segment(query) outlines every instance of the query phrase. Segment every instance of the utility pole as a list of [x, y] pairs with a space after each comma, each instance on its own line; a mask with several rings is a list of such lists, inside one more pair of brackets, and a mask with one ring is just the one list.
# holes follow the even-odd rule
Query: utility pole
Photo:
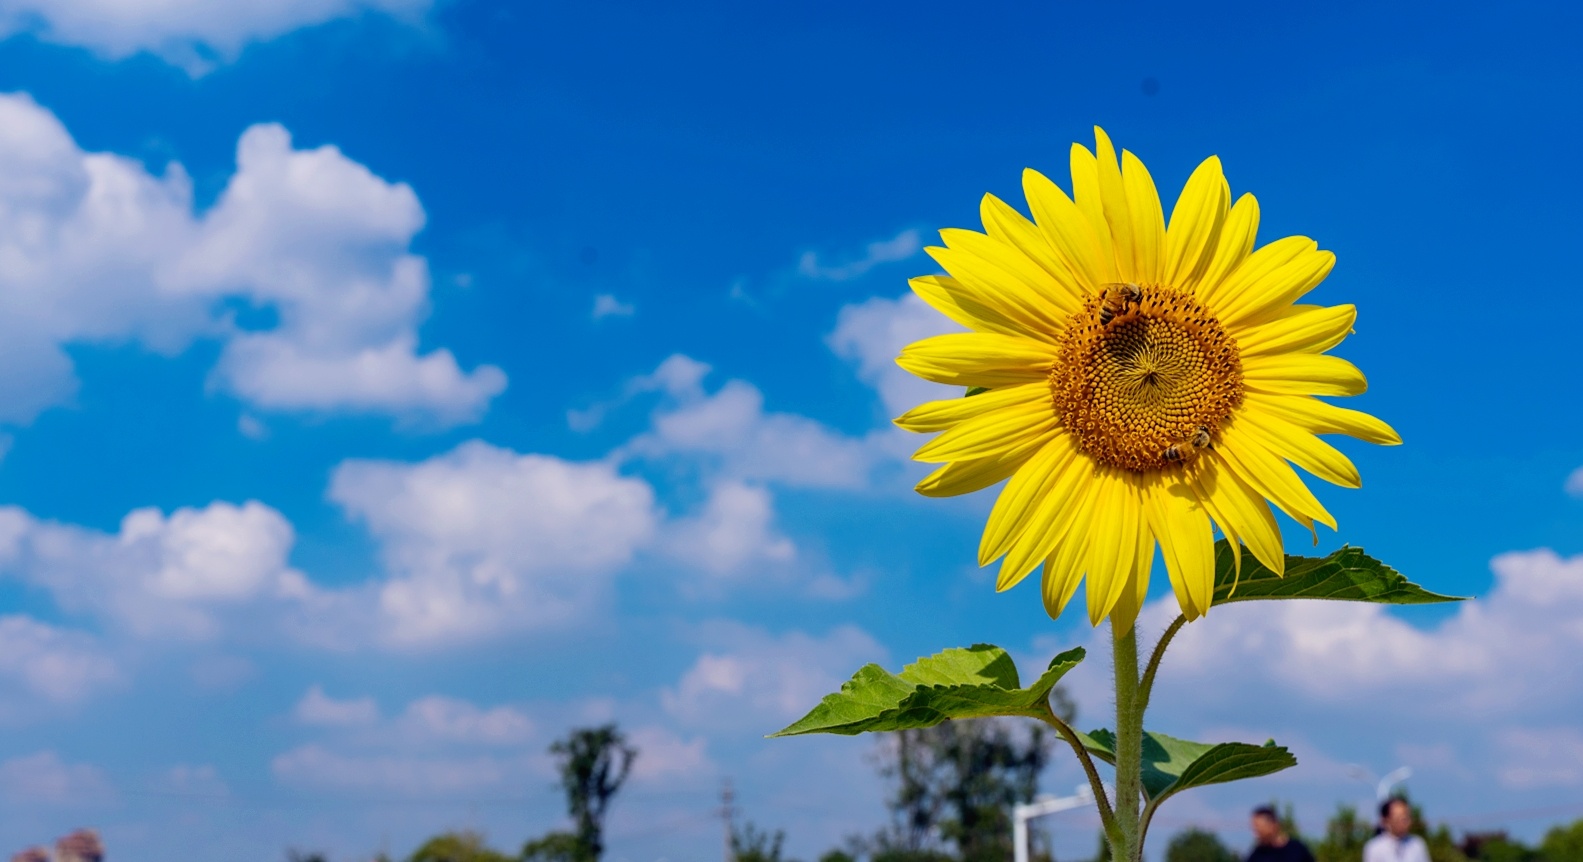
[[723, 782], [721, 797], [722, 804], [719, 813], [723, 820], [724, 854], [724, 862], [735, 862], [733, 847], [733, 830], [735, 810], [734, 803], [734, 792], [730, 779], [726, 778]]
[[1078, 787], [1075, 796], [1059, 798], [1043, 796], [1030, 803], [1016, 805], [1013, 809], [1014, 841], [1014, 862], [1029, 862], [1030, 850], [1029, 821], [1036, 818], [1088, 805], [1094, 800], [1089, 786], [1085, 784]]

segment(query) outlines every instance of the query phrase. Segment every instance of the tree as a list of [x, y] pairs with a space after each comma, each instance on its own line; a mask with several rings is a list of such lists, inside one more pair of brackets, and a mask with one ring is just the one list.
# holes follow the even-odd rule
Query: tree
[[418, 848], [407, 862], [513, 862], [512, 858], [488, 847], [482, 836], [474, 832], [453, 832], [435, 836]]
[[558, 761], [562, 786], [566, 794], [568, 811], [574, 825], [572, 833], [553, 832], [524, 846], [523, 858], [548, 862], [597, 862], [603, 854], [604, 818], [609, 805], [628, 775], [638, 752], [630, 746], [614, 724], [597, 727], [574, 729], [566, 738], [551, 745], [550, 752]]
[[1583, 820], [1579, 820], [1566, 827], [1557, 826], [1547, 832], [1539, 847], [1539, 855], [1546, 862], [1571, 862], [1571, 860], [1583, 860]]
[[1359, 818], [1357, 810], [1351, 806], [1341, 805], [1327, 823], [1324, 838], [1312, 847], [1317, 862], [1361, 862], [1363, 845], [1374, 835], [1373, 826]]
[[1211, 832], [1196, 828], [1191, 828], [1176, 834], [1167, 845], [1165, 856], [1166, 862], [1238, 862], [1238, 856], [1221, 842], [1217, 835]]
[[928, 728], [905, 730], [894, 734], [882, 754], [881, 773], [895, 781], [896, 790], [889, 802], [894, 818], [891, 830], [876, 837], [870, 855], [874, 862], [902, 862], [943, 858], [942, 850], [949, 845], [962, 862], [1000, 862], [1012, 855], [1011, 807], [1032, 800], [1037, 790], [1037, 779], [1050, 758], [1050, 740], [1042, 727], [1034, 726], [1021, 733], [1010, 723], [982, 719], [966, 721], [950, 721]]
[[758, 829], [753, 823], [747, 822], [740, 830], [732, 827], [730, 843], [733, 862], [786, 862], [781, 855], [785, 837], [784, 830], [777, 830], [773, 833], [768, 833]]

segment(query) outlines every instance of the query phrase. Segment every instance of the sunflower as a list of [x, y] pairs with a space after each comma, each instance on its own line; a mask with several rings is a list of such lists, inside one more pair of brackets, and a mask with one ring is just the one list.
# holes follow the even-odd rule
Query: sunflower
[[1071, 151], [1072, 197], [1037, 171], [1024, 171], [1023, 186], [1033, 220], [990, 194], [981, 203], [984, 232], [942, 229], [943, 246], [926, 249], [948, 275], [913, 278], [911, 288], [928, 304], [969, 331], [921, 339], [902, 350], [897, 364], [925, 380], [969, 388], [969, 396], [925, 403], [895, 420], [913, 432], [942, 432], [913, 455], [919, 461], [944, 464], [917, 485], [923, 495], [952, 497], [1006, 481], [988, 519], [979, 550], [980, 566], [1002, 559], [996, 588], [1006, 590], [1043, 565], [1043, 598], [1050, 616], [1059, 616], [1086, 575], [1088, 615], [1095, 625], [1108, 616], [1121, 632], [1129, 630], [1145, 597], [1157, 542], [1177, 599], [1188, 620], [1209, 610], [1214, 576], [1214, 531], [1217, 527], [1240, 557], [1242, 544], [1267, 568], [1284, 571], [1283, 543], [1270, 504], [1310, 529], [1336, 523], [1291, 465], [1340, 486], [1362, 484], [1352, 461], [1315, 435], [1338, 433], [1385, 445], [1401, 442], [1394, 429], [1372, 416], [1315, 398], [1361, 394], [1367, 381], [1355, 365], [1327, 353], [1353, 329], [1356, 307], [1294, 304], [1330, 273], [1335, 256], [1307, 237], [1287, 237], [1254, 249], [1259, 207], [1250, 193], [1233, 203], [1218, 157], [1209, 157], [1191, 174], [1166, 223], [1154, 182], [1131, 152], [1117, 154], [1103, 130], [1096, 128], [1096, 153], [1076, 144]]

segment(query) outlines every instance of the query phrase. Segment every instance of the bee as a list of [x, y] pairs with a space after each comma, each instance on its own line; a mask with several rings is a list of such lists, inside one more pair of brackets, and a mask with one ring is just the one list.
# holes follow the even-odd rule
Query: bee
[[1192, 437], [1187, 440], [1175, 443], [1166, 448], [1161, 455], [1164, 460], [1171, 463], [1181, 463], [1192, 459], [1202, 450], [1212, 448], [1212, 440], [1209, 428], [1199, 425]]
[[1125, 304], [1129, 302], [1138, 303], [1142, 301], [1143, 293], [1139, 285], [1132, 283], [1111, 283], [1103, 286], [1102, 301], [1099, 316], [1100, 325], [1107, 325], [1118, 314], [1122, 311]]

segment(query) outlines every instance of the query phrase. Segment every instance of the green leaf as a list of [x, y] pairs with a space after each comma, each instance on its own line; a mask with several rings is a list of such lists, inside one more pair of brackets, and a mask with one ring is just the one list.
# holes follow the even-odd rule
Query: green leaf
[[987, 387], [979, 386], [967, 387], [964, 397], [969, 397], [981, 394], [991, 390]]
[[1044, 713], [1051, 690], [1065, 673], [1082, 661], [1086, 653], [1081, 647], [1056, 655], [1042, 675], [1030, 687], [1021, 689], [1015, 664], [1002, 648], [981, 644], [966, 648], [953, 648], [919, 660], [893, 675], [874, 663], [863, 667], [838, 692], [828, 695], [804, 717], [771, 737], [817, 733], [854, 734], [933, 726], [949, 719], [995, 716], [1039, 716]]
[[[1222, 743], [1212, 745], [1185, 740], [1146, 731], [1142, 753], [1142, 781], [1146, 797], [1150, 802], [1159, 801], [1189, 788], [1268, 775], [1296, 765], [1295, 757], [1285, 748], [1274, 744], [1273, 740], [1261, 746], [1244, 743]], [[1078, 735], [1085, 748], [1107, 763], [1115, 764], [1115, 738], [1111, 731], [1102, 729]]]
[[1244, 549], [1241, 558], [1241, 572], [1237, 572], [1231, 547], [1223, 538], [1216, 543], [1216, 573], [1212, 605], [1251, 600], [1278, 599], [1322, 599], [1393, 604], [1420, 604], [1462, 601], [1461, 597], [1441, 595], [1424, 589], [1382, 562], [1369, 556], [1361, 548], [1345, 547], [1323, 558], [1286, 556], [1284, 578], [1266, 567]]

